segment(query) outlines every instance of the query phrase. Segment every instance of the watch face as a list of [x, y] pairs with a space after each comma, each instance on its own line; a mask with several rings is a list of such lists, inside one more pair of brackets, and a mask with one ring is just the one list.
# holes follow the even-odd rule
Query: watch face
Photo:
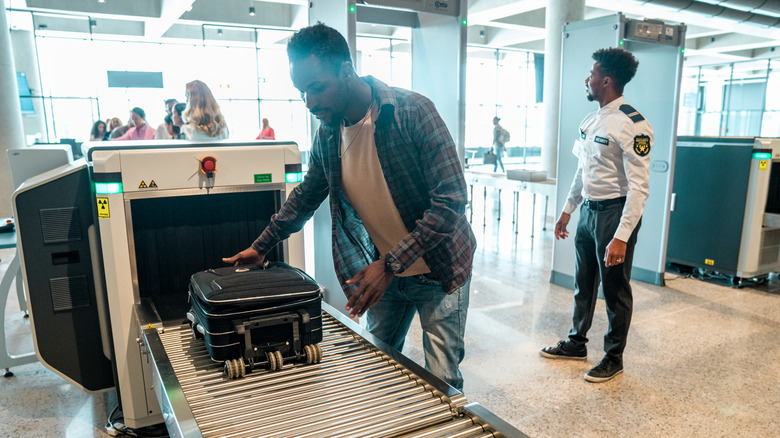
[[391, 272], [395, 273], [399, 273], [401, 270], [401, 265], [399, 261], [394, 257], [392, 255], [388, 254], [385, 258], [385, 263], [387, 267]]

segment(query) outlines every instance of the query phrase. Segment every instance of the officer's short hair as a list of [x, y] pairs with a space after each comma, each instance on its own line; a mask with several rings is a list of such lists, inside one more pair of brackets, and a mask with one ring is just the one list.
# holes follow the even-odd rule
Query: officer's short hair
[[351, 57], [348, 44], [344, 38], [338, 31], [319, 22], [317, 24], [301, 29], [292, 36], [287, 46], [287, 50], [289, 62], [292, 63], [305, 59], [312, 55], [316, 57], [323, 63], [326, 68], [330, 68], [334, 74], [338, 74], [342, 64], [347, 61], [351, 61]]
[[143, 119], [145, 119], [145, 111], [139, 107], [135, 107], [130, 111], [134, 113], [135, 113], [140, 117]]
[[608, 76], [614, 80], [617, 91], [622, 92], [624, 87], [634, 76], [637, 70], [639, 63], [630, 51], [619, 48], [604, 48], [598, 50], [592, 54], [592, 58], [600, 64], [599, 69], [599, 73], [603, 76]]

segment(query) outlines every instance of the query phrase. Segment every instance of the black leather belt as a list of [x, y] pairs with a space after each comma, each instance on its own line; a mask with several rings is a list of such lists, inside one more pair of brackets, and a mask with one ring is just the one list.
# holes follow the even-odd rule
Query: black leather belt
[[601, 211], [607, 207], [616, 204], [622, 204], [626, 202], [626, 197], [625, 196], [606, 200], [584, 200], [584, 206], [592, 210]]

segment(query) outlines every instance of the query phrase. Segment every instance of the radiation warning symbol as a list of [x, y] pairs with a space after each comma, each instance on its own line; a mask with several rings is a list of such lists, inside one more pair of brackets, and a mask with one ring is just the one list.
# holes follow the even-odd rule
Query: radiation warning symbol
[[109, 202], [107, 197], [96, 197], [98, 217], [101, 218], [110, 218], [109, 206]]
[[148, 188], [147, 184], [142, 180], [140, 184], [139, 183], [139, 188]]
[[154, 180], [151, 180], [150, 184], [149, 185], [150, 188], [156, 188], [158, 187]]

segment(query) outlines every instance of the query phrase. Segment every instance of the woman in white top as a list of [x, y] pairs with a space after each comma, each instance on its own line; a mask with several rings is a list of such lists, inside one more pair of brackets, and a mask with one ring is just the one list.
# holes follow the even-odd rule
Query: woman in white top
[[187, 140], [227, 139], [229, 135], [227, 124], [212, 93], [206, 84], [199, 80], [195, 80], [186, 84], [186, 90], [187, 106], [183, 114], [183, 118], [186, 123], [181, 127], [181, 131]]

